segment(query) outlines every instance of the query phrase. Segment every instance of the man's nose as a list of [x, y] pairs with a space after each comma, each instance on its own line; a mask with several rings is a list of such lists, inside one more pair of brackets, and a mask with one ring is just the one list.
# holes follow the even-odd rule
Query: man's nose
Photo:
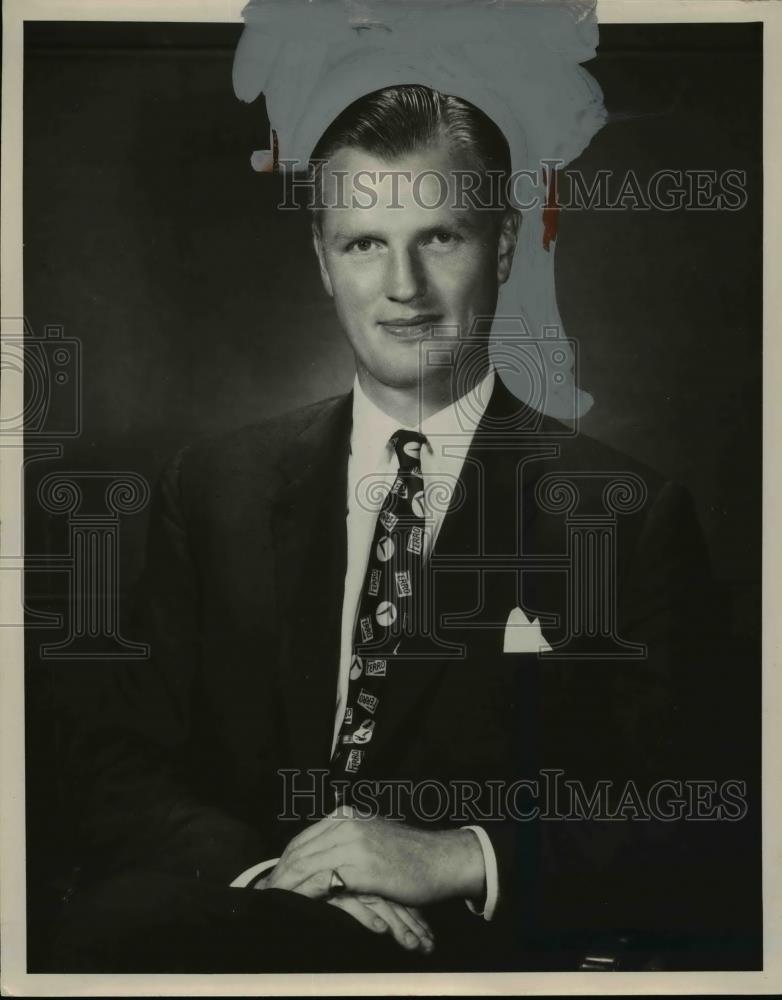
[[404, 302], [413, 300], [423, 295], [426, 289], [426, 278], [422, 264], [416, 253], [408, 249], [393, 251], [389, 254], [386, 275], [386, 295], [390, 300]]

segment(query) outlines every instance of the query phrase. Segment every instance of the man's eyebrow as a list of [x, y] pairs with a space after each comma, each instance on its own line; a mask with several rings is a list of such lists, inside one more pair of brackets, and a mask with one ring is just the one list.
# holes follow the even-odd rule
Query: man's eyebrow
[[365, 239], [372, 239], [381, 240], [385, 238], [380, 234], [376, 232], [356, 230], [357, 231], [346, 233], [338, 230], [333, 233], [331, 239], [334, 241], [340, 241], [345, 240], [349, 241]]
[[476, 221], [472, 221], [468, 216], [464, 215], [455, 217], [447, 222], [436, 224], [423, 231], [421, 235], [433, 235], [437, 233], [449, 230], [474, 232], [479, 228]]

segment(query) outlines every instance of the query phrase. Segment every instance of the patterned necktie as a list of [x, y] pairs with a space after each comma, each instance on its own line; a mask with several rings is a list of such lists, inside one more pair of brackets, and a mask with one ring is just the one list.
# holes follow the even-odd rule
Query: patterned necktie
[[403, 634], [414, 632], [416, 623], [415, 607], [420, 605], [420, 584], [425, 517], [423, 481], [420, 464], [420, 454], [427, 437], [412, 431], [398, 430], [390, 440], [399, 461], [398, 473], [379, 513], [374, 533], [356, 621], [345, 713], [331, 765], [331, 778], [352, 781], [361, 768], [374, 735], [385, 686]]

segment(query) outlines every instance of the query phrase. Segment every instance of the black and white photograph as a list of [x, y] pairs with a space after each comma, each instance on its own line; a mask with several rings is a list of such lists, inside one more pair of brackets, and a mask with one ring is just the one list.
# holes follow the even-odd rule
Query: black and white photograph
[[5, 8], [3, 74], [2, 540], [3, 744], [3, 992], [9, 995], [186, 995], [229, 986], [232, 993], [566, 993], [775, 992], [778, 978], [778, 741], [770, 753], [779, 704], [773, 513], [773, 340], [779, 147], [772, 84], [782, 19], [773, 4], [541, 0], [245, 0], [156, 5], [16, 0]]

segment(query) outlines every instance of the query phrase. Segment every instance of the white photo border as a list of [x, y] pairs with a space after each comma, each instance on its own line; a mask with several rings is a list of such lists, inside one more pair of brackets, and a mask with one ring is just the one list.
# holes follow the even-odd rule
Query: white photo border
[[[764, 971], [616, 973], [596, 978], [592, 973], [328, 974], [137, 975], [31, 974], [26, 972], [24, 687], [23, 588], [22, 438], [4, 435], [0, 455], [0, 621], [13, 623], [0, 628], [0, 906], [3, 996], [132, 996], [377, 995], [489, 995], [770, 994], [782, 992], [782, 867], [778, 846], [782, 841], [782, 710], [782, 616], [773, 612], [782, 602], [779, 572], [782, 567], [782, 463], [776, 443], [782, 440], [782, 406], [774, 395], [782, 386], [782, 340], [779, 272], [782, 223], [782, 74], [782, 5], [759, 0], [598, 0], [599, 23], [764, 22], [764, 183], [764, 322], [763, 639], [763, 895]], [[3, 317], [24, 317], [22, 270], [22, 118], [24, 22], [40, 20], [198, 22], [241, 23], [242, 0], [4, 0], [3, 13], [2, 156], [1, 166], [0, 295]], [[1, 363], [0, 419], [22, 411], [23, 374]], [[19, 335], [19, 321], [3, 319], [2, 341]]]

